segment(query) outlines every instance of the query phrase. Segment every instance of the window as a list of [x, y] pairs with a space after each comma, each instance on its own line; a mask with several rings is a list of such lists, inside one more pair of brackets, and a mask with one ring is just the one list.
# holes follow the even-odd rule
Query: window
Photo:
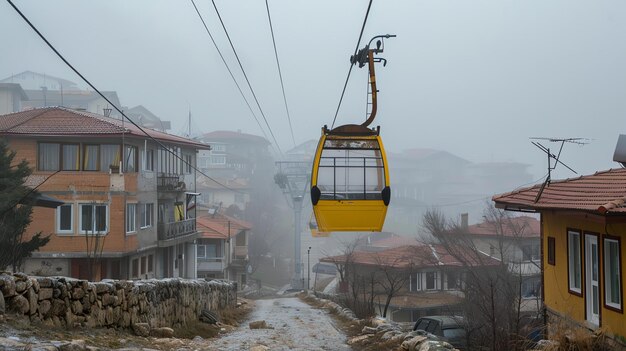
[[151, 254], [149, 255], [148, 256], [148, 266], [147, 268], [148, 272], [153, 272], [153, 260], [154, 262], [153, 255]]
[[496, 250], [494, 246], [492, 245], [490, 245], [490, 256], [492, 256], [492, 257], [496, 255]]
[[128, 203], [126, 206], [126, 233], [129, 233], [136, 232], [136, 208], [137, 204], [133, 203]]
[[528, 244], [522, 246], [523, 258], [524, 261], [538, 261], [540, 257], [540, 246], [537, 244]]
[[437, 281], [436, 276], [437, 276], [436, 272], [427, 272], [426, 275], [426, 290], [432, 290], [436, 289]]
[[212, 155], [210, 159], [210, 163], [213, 165], [222, 165], [226, 164], [226, 156]]
[[76, 171], [80, 169], [80, 157], [79, 150], [80, 148], [78, 144], [63, 144], [62, 147], [62, 165], [63, 165], [62, 169], [65, 171], [69, 170]]
[[615, 239], [604, 238], [604, 271], [605, 293], [605, 306], [621, 310], [621, 274], [620, 267], [621, 263], [620, 256], [620, 241]]
[[553, 237], [548, 237], [548, 250], [547, 248], [548, 254], [548, 264], [553, 265], [555, 265], [555, 238]]
[[153, 223], [154, 203], [147, 203], [142, 205], [141, 204], [140, 223], [141, 229], [150, 227], [154, 224]]
[[193, 159], [193, 155], [189, 154], [186, 154], [182, 156], [184, 161], [183, 164], [183, 168], [185, 171], [185, 173], [190, 174], [192, 173]]
[[413, 292], [422, 290], [422, 273], [418, 273], [414, 274], [410, 274], [410, 283], [409, 290]]
[[447, 289], [451, 290], [458, 289], [459, 285], [458, 287], [459, 280], [458, 282], [458, 276], [456, 272], [448, 272], [446, 273], [447, 279]]
[[56, 208], [57, 220], [57, 225], [56, 229], [57, 233], [73, 233], [73, 204], [65, 204], [60, 206]]
[[60, 144], [56, 143], [39, 143], [38, 148], [38, 170], [43, 171], [55, 171], [59, 170], [60, 162]]
[[146, 273], [147, 256], [142, 256], [141, 259], [141, 273], [142, 275]]
[[223, 144], [215, 144], [211, 146], [212, 151], [219, 151], [224, 152], [226, 150], [226, 146]]
[[133, 259], [132, 262], [132, 277], [135, 278], [139, 276], [139, 260], [137, 259]]
[[144, 169], [150, 171], [154, 171], [154, 150], [152, 149], [147, 149], [145, 155], [145, 162]]
[[206, 258], [206, 246], [204, 245], [197, 245], [197, 257], [200, 258]]
[[102, 166], [99, 168], [103, 171], [107, 171], [112, 168], [119, 168], [120, 156], [120, 145], [101, 145], [100, 148], [101, 153], [100, 164]]
[[86, 234], [105, 234], [107, 230], [108, 216], [108, 206], [101, 204], [80, 204], [80, 223], [81, 233]]
[[136, 146], [126, 145], [124, 149], [124, 172], [136, 172], [137, 170], [137, 148]]
[[521, 286], [521, 296], [524, 298], [535, 298], [540, 296], [541, 278], [537, 276], [532, 277], [527, 277], [523, 278]]
[[567, 239], [568, 243], [568, 275], [569, 291], [575, 294], [581, 295], [581, 251], [580, 232], [569, 230]]
[[88, 171], [95, 171], [99, 170], [99, 164], [98, 160], [99, 154], [99, 145], [84, 145], [83, 160], [83, 170]]

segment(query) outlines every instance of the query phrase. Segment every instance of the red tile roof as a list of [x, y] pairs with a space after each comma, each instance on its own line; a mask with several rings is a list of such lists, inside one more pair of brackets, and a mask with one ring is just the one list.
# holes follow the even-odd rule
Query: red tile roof
[[[349, 259], [352, 262], [359, 265], [376, 266], [384, 266], [398, 268], [419, 268], [440, 266], [457, 267], [463, 266], [463, 264], [448, 252], [442, 245], [436, 244], [426, 245], [422, 244], [420, 245], [404, 246], [376, 252], [354, 251]], [[482, 256], [473, 259], [468, 251], [467, 257], [473, 266], [487, 266], [500, 264], [500, 262], [484, 254], [478, 253]], [[320, 261], [331, 263], [347, 261], [347, 254], [322, 258]]]
[[492, 200], [496, 203], [497, 207], [513, 210], [540, 210], [549, 209], [574, 210], [604, 214], [609, 213], [626, 213], [626, 169], [611, 169], [606, 171], [596, 172], [595, 174], [551, 182], [544, 190], [539, 200], [535, 202], [536, 197], [542, 185], [540, 184], [503, 194], [493, 196]]
[[239, 141], [247, 141], [255, 143], [264, 144], [268, 145], [271, 143], [268, 140], [260, 136], [245, 133], [234, 131], [215, 131], [204, 134], [201, 138], [209, 142], [216, 142]]
[[229, 221], [230, 223], [230, 236], [233, 237], [243, 230], [250, 230], [252, 227], [250, 223], [221, 214], [218, 214], [213, 217], [212, 215], [205, 215], [196, 218], [197, 231], [203, 233], [202, 238], [210, 238], [227, 239], [229, 236]]
[[[126, 120], [123, 124], [121, 120], [83, 111], [74, 110], [62, 107], [48, 107], [8, 114], [0, 116], [0, 135], [74, 136], [89, 135], [96, 135], [107, 136], [124, 134], [132, 136], [148, 138], [141, 130]], [[157, 131], [147, 128], [142, 128], [147, 134], [159, 141], [192, 146], [201, 149], [209, 149], [208, 145], [181, 137]]]
[[491, 236], [500, 235], [510, 237], [523, 237], [528, 238], [540, 236], [540, 222], [535, 218], [528, 216], [519, 216], [521, 217], [504, 218], [501, 223], [497, 223], [486, 221], [481, 223], [468, 226], [467, 233], [479, 236]]

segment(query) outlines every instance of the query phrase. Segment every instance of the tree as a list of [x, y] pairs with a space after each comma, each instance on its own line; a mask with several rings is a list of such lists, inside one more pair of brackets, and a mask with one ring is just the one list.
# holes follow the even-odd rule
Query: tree
[[386, 318], [389, 306], [393, 297], [397, 295], [406, 285], [409, 281], [409, 277], [412, 272], [411, 265], [407, 268], [401, 267], [402, 262], [411, 259], [410, 257], [394, 257], [390, 259], [385, 259], [376, 253], [376, 260], [377, 264], [376, 269], [376, 283], [380, 286], [385, 297], [385, 302], [381, 317]]
[[[441, 244], [445, 250], [461, 264], [465, 273], [464, 286], [465, 301], [462, 306], [466, 325], [471, 342], [477, 349], [506, 350], [521, 350], [525, 347], [521, 330], [521, 276], [510, 270], [505, 257], [505, 252], [510, 249], [511, 241], [519, 238], [526, 228], [522, 226], [516, 226], [508, 214], [489, 206], [485, 213], [486, 223], [493, 224], [493, 232], [498, 238], [498, 266], [488, 262], [493, 259], [478, 249], [464, 227], [458, 222], [449, 220], [438, 210], [428, 210], [423, 217], [423, 228]], [[504, 240], [505, 232], [512, 233], [510, 240]]]
[[4, 141], [0, 141], [0, 268], [9, 267], [16, 271], [26, 257], [30, 257], [32, 253], [48, 243], [50, 236], [42, 236], [40, 231], [26, 241], [24, 237], [24, 232], [31, 222], [32, 206], [38, 193], [35, 189], [32, 189], [25, 185], [25, 181], [32, 172], [26, 160], [14, 164], [16, 152], [9, 149]]

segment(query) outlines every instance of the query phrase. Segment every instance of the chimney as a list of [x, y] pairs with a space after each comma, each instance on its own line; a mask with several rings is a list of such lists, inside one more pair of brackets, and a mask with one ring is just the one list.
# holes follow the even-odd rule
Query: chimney
[[467, 229], [468, 227], [468, 213], [462, 213], [461, 216], [461, 226], [463, 229]]

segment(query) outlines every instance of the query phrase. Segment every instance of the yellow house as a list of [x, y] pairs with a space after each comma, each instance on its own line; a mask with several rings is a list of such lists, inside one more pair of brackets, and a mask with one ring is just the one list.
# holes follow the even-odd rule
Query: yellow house
[[541, 213], [541, 254], [543, 291], [542, 298], [549, 323], [557, 321], [573, 322], [593, 330], [600, 328], [623, 342], [626, 335], [626, 318], [624, 314], [623, 289], [624, 284], [623, 271], [625, 266], [622, 253], [626, 248], [626, 169], [613, 169], [589, 175], [549, 183], [541, 192], [541, 184], [492, 197], [496, 207], [514, 211]]

